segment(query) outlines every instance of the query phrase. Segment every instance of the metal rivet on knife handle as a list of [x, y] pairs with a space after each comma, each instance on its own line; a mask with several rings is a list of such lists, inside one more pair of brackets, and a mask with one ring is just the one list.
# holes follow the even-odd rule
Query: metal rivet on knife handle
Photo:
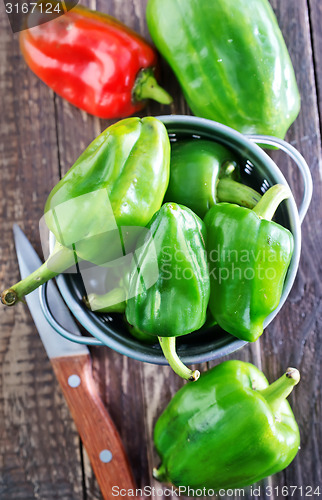
[[70, 387], [75, 388], [79, 386], [81, 382], [81, 380], [79, 376], [75, 374], [73, 374], [68, 377], [68, 383]]
[[110, 450], [105, 449], [101, 451], [99, 455], [100, 460], [104, 463], [108, 463], [112, 460], [113, 456]]

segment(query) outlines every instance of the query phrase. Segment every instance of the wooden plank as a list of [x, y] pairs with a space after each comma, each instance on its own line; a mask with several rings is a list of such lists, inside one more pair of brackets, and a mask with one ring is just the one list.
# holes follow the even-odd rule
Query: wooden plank
[[309, 12], [309, 18], [311, 30], [311, 40], [313, 51], [313, 58], [314, 64], [315, 76], [317, 91], [319, 113], [320, 125], [320, 129], [322, 122], [322, 33], [321, 29], [322, 17], [322, 6], [321, 2], [314, 0], [308, 0]]
[[[6, 500], [29, 500], [39, 498], [46, 500], [57, 498], [68, 500], [80, 500], [83, 490], [79, 451], [79, 439], [26, 305], [20, 304], [11, 309], [2, 307], [0, 314], [0, 472], [0, 497]], [[13, 244], [12, 225], [15, 221], [24, 229], [34, 245], [40, 252], [38, 223], [43, 211], [44, 200], [51, 186], [56, 182], [58, 177], [57, 146], [52, 92], [30, 73], [20, 55], [17, 35], [12, 34], [6, 16], [3, 11], [0, 20], [0, 87], [1, 125], [0, 213], [1, 227], [0, 280], [2, 287], [11, 285], [20, 278]]]

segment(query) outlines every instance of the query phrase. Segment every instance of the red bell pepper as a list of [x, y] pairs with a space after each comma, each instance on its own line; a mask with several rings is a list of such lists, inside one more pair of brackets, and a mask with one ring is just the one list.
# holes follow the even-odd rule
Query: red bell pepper
[[139, 35], [109, 15], [89, 10], [80, 6], [76, 6], [64, 15], [44, 24], [20, 32], [20, 47], [27, 64], [34, 73], [60, 96], [79, 108], [101, 118], [120, 118], [129, 116], [143, 108], [146, 99], [151, 98], [168, 105], [172, 100], [168, 93], [159, 86], [153, 73], [157, 67], [157, 55], [155, 50]]

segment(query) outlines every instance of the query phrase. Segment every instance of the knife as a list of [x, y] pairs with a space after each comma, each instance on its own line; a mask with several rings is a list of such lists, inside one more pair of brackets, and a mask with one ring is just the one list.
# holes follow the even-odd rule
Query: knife
[[[112, 487], [119, 487], [115, 491], [136, 489], [129, 463], [119, 435], [111, 418], [103, 404], [98, 392], [92, 375], [91, 358], [87, 346], [72, 342], [59, 335], [49, 324], [44, 316], [40, 305], [39, 290], [35, 290], [25, 297], [27, 304], [68, 405], [79, 434], [87, 452], [93, 469], [104, 499], [109, 500], [114, 497]], [[13, 231], [20, 272], [22, 280], [41, 265], [40, 259], [29, 241], [18, 225], [14, 225]], [[47, 289], [47, 295], [50, 308], [58, 322], [75, 334], [81, 334], [67, 307], [54, 284], [49, 281]]]

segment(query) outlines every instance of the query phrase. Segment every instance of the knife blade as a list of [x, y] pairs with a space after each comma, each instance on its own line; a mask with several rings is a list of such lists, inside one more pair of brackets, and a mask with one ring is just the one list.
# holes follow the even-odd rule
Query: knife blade
[[[25, 297], [30, 312], [52, 365], [57, 379], [61, 387], [80, 436], [87, 452], [104, 499], [109, 500], [113, 497], [113, 486], [127, 491], [136, 489], [130, 466], [119, 434], [99, 395], [92, 373], [91, 359], [89, 351], [86, 346], [69, 341], [58, 334], [49, 324], [43, 314], [40, 304], [39, 291], [35, 290]], [[14, 225], [13, 230], [15, 244], [19, 267], [22, 279], [27, 276], [41, 265], [41, 261], [31, 244], [19, 226]], [[53, 313], [58, 322], [75, 334], [81, 334], [67, 307], [54, 284], [49, 281], [47, 291], [48, 302]]]

